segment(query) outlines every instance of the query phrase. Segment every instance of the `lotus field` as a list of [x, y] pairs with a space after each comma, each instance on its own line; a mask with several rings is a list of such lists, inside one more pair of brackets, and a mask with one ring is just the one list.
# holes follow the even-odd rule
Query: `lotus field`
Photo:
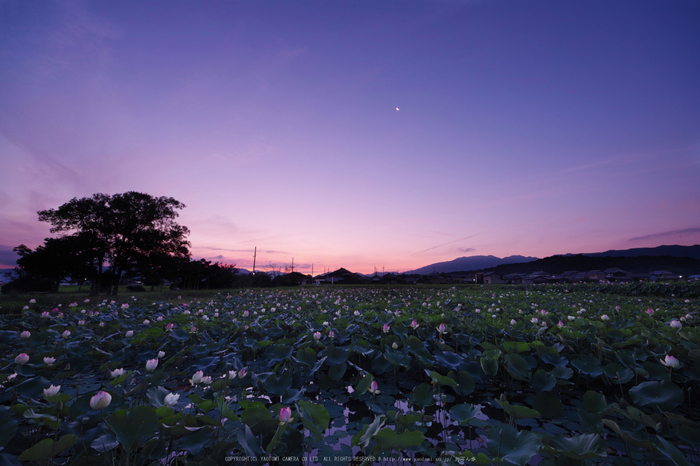
[[695, 325], [700, 321], [698, 298], [600, 293], [590, 286], [558, 287], [371, 288], [319, 287], [276, 290], [234, 290], [203, 300], [144, 302], [137, 296], [111, 301], [98, 299], [44, 309], [29, 301], [21, 315], [1, 316], [0, 345], [0, 464], [134, 465], [215, 464], [515, 464], [563, 465], [586, 464], [700, 464], [700, 335]]

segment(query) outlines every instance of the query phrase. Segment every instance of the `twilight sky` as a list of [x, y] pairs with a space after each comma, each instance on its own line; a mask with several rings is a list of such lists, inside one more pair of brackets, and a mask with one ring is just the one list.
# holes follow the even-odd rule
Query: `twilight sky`
[[36, 211], [56, 207], [74, 197], [132, 191], [173, 197], [187, 205], [178, 220], [190, 228], [193, 257], [252, 267], [253, 247], [258, 246], [258, 267], [295, 263], [303, 273], [343, 267], [359, 272], [406, 270], [466, 255], [533, 256], [700, 243], [700, 1], [310, 1], [48, 1], [0, 0], [0, 267], [14, 266], [13, 247], [23, 243], [34, 248], [50, 235], [48, 224], [38, 222]]

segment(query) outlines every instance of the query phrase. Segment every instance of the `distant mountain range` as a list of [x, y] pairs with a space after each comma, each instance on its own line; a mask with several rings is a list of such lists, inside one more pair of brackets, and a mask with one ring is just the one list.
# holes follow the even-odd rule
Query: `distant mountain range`
[[700, 260], [700, 245], [687, 246], [671, 245], [663, 245], [652, 248], [637, 248], [625, 250], [611, 250], [599, 253], [582, 254], [582, 255], [592, 257], [624, 257], [647, 256], [660, 256], [683, 257], [689, 257]]
[[450, 261], [435, 263], [415, 270], [404, 272], [407, 274], [416, 274], [449, 273], [463, 271], [472, 271], [495, 267], [504, 264], [525, 263], [537, 260], [537, 257], [530, 257], [515, 255], [501, 258], [491, 255], [480, 255], [476, 256], [462, 257]]
[[[696, 261], [700, 261], [700, 245], [688, 246], [664, 245], [653, 248], [638, 248], [623, 250], [611, 250], [598, 253], [576, 254], [571, 253], [547, 257], [542, 259], [517, 255], [500, 258], [491, 255], [487, 256], [479, 256], [461, 257], [451, 261], [435, 263], [412, 271], [404, 272], [408, 274], [421, 274], [467, 272], [489, 269], [494, 269], [503, 273], [520, 272], [541, 270], [551, 273], [559, 273], [569, 270], [577, 270], [581, 271], [619, 267], [634, 272], [643, 269], [659, 269], [678, 270], [680, 274], [696, 268]], [[700, 273], [699, 270], [690, 273]]]

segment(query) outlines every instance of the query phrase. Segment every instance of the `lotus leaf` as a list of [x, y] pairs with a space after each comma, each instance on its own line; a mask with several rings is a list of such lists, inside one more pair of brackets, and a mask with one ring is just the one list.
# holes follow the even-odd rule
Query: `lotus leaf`
[[525, 431], [519, 432], [511, 426], [507, 425], [500, 425], [491, 429], [488, 435], [487, 442], [487, 446], [491, 455], [509, 463], [520, 466], [524, 466], [529, 462], [532, 457], [538, 453], [542, 445], [540, 437], [532, 432]]
[[630, 389], [629, 393], [635, 403], [641, 406], [657, 407], [663, 410], [669, 411], [677, 407], [683, 402], [684, 394], [682, 389], [670, 381], [648, 381], [640, 384]]

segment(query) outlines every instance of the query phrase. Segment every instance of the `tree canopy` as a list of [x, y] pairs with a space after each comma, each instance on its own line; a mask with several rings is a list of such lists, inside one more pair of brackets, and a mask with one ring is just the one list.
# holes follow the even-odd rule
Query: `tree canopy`
[[[188, 228], [175, 222], [179, 212], [185, 205], [170, 197], [154, 197], [146, 193], [132, 192], [110, 195], [99, 193], [87, 198], [74, 198], [57, 208], [38, 212], [39, 220], [50, 223], [52, 233], [65, 233], [72, 241], [62, 243], [79, 249], [81, 262], [89, 264], [93, 294], [99, 293], [104, 277], [108, 278], [111, 294], [117, 294], [120, 279], [127, 274], [153, 273], [166, 262], [175, 258], [189, 258]], [[29, 257], [28, 251], [24, 250], [23, 258]], [[51, 242], [48, 238], [44, 251]]]

